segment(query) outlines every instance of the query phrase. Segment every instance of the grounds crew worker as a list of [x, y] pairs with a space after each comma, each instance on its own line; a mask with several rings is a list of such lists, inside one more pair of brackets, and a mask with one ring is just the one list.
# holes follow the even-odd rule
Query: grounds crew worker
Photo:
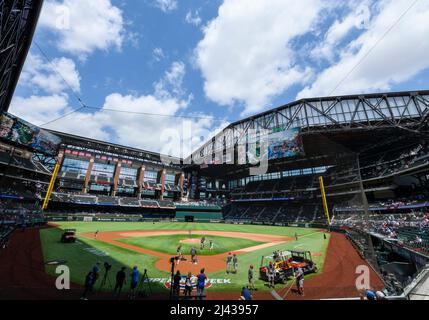
[[302, 268], [299, 267], [295, 275], [296, 279], [296, 284], [298, 291], [299, 294], [303, 296], [304, 296], [304, 273], [302, 269]]
[[253, 265], [250, 265], [248, 272], [248, 284], [250, 285], [248, 285], [251, 290], [255, 290], [254, 283], [254, 274]]
[[270, 261], [267, 269], [267, 273], [270, 286], [275, 287], [275, 269], [272, 261]]

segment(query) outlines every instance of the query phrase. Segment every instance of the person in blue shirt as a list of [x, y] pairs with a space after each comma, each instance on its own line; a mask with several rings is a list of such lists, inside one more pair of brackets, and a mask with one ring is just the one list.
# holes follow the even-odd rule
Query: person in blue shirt
[[241, 300], [252, 300], [253, 298], [251, 292], [247, 287], [243, 287], [241, 293]]
[[92, 272], [98, 273], [99, 271], [100, 273], [100, 267], [101, 263], [99, 262], [97, 262], [94, 266]]
[[85, 280], [85, 288], [83, 293], [81, 297], [82, 300], [87, 300], [87, 295], [93, 291], [94, 279], [95, 278], [94, 275], [93, 271], [91, 271], [86, 275]]
[[131, 286], [130, 299], [135, 299], [136, 294], [136, 290], [139, 280], [139, 271], [137, 266], [134, 266], [133, 269], [131, 276]]
[[99, 262], [97, 262], [93, 268], [92, 271], [94, 279], [93, 280], [93, 286], [95, 286], [95, 284], [97, 281], [100, 275], [100, 267], [101, 263]]
[[366, 296], [367, 300], [377, 300], [376, 292], [375, 292], [372, 290], [366, 290]]
[[197, 295], [199, 298], [199, 300], [203, 300], [204, 291], [205, 287], [205, 283], [207, 279], [207, 277], [205, 274], [205, 270], [204, 268], [200, 270], [200, 272], [197, 277]]

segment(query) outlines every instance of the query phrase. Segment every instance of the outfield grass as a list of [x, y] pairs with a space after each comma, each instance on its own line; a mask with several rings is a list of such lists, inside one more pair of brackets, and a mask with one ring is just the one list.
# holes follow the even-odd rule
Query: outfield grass
[[[127, 273], [131, 273], [131, 268], [135, 265], [139, 266], [140, 270], [147, 269], [151, 278], [168, 278], [169, 274], [154, 267], [158, 257], [146, 255], [95, 240], [79, 236], [83, 233], [113, 231], [148, 230], [192, 230], [194, 234], [198, 231], [215, 231], [242, 232], [266, 234], [294, 237], [296, 232], [299, 236], [299, 240], [239, 255], [238, 260], [238, 273], [228, 275], [223, 271], [208, 273], [208, 277], [214, 279], [229, 279], [231, 284], [216, 284], [207, 290], [212, 291], [239, 291], [247, 282], [247, 269], [250, 264], [255, 265], [255, 277], [260, 264], [261, 257], [271, 255], [274, 250], [289, 250], [293, 249], [308, 250], [314, 252], [323, 253], [322, 257], [317, 256], [313, 258], [319, 269], [319, 273], [323, 272], [323, 266], [329, 239], [323, 240], [323, 234], [316, 229], [249, 225], [239, 225], [200, 223], [138, 223], [106, 222], [66, 222], [57, 224], [59, 228], [41, 229], [41, 237], [45, 261], [52, 260], [66, 260], [69, 267], [72, 282], [83, 284], [85, 275], [97, 261], [108, 262], [113, 265], [111, 278], [113, 283], [114, 275], [119, 268], [123, 266], [127, 268]], [[59, 242], [63, 229], [77, 229], [78, 241], [74, 244], [63, 244]], [[165, 292], [165, 288], [160, 284], [153, 283], [152, 287], [153, 291]], [[258, 278], [255, 283], [260, 291], [269, 291]], [[168, 236], [168, 243], [176, 250], [177, 239], [171, 240], [173, 236]], [[47, 266], [46, 271], [50, 274], [55, 275], [55, 267]], [[91, 250], [97, 250], [108, 256], [98, 256]], [[227, 238], [234, 242], [248, 239]], [[171, 250], [164, 248], [164, 252]], [[158, 247], [156, 251], [162, 251]]]
[[204, 223], [166, 222], [158, 222], [154, 223], [148, 222], [59, 222], [61, 223], [55, 222], [61, 229], [68, 229], [66, 228], [77, 229], [77, 233], [90, 233], [99, 230], [100, 232], [111, 231], [153, 230], [171, 230], [214, 231], [243, 232], [279, 235], [293, 237], [295, 233], [302, 235], [313, 233], [316, 229], [303, 228], [270, 226], [248, 225], [238, 225], [218, 223]]
[[[193, 234], [191, 235], [168, 235], [144, 237], [134, 237], [118, 239], [119, 242], [121, 242], [156, 251], [172, 255], [176, 255], [176, 250], [180, 243], [182, 245], [182, 254], [188, 254], [193, 246], [196, 250], [198, 255], [206, 255], [206, 256], [219, 254], [227, 252], [239, 250], [240, 249], [258, 245], [264, 243], [247, 239], [216, 236], [205, 236], [206, 238], [205, 249], [200, 250], [200, 243], [194, 244], [181, 243], [179, 241], [189, 239], [201, 239], [202, 235]], [[214, 246], [213, 250], [209, 250], [209, 240], [213, 241]]]

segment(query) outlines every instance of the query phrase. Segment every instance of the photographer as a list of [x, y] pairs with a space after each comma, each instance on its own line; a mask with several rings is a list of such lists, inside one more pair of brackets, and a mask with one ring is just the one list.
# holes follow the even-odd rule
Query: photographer
[[185, 285], [184, 294], [187, 299], [190, 299], [191, 293], [193, 288], [192, 277], [193, 277], [191, 272], [189, 272], [187, 276], [185, 281]]
[[93, 282], [93, 286], [95, 286], [95, 284], [98, 279], [100, 275], [100, 262], [97, 262], [95, 266], [93, 267], [92, 271], [94, 279]]
[[174, 276], [173, 279], [173, 295], [177, 298], [180, 294], [180, 283], [182, 279], [179, 269]]
[[135, 299], [136, 295], [136, 289], [139, 281], [140, 275], [139, 271], [137, 266], [134, 266], [133, 269], [131, 276], [131, 286], [130, 299]]
[[114, 296], [118, 299], [122, 290], [124, 283], [125, 285], [126, 279], [126, 275], [125, 271], [126, 269], [127, 268], [123, 267], [117, 272], [116, 277], [116, 282], [114, 290]]
[[81, 300], [88, 300], [87, 298], [88, 294], [93, 292], [93, 288], [95, 281], [95, 276], [92, 270], [86, 275], [85, 280], [85, 288], [83, 293], [81, 297]]

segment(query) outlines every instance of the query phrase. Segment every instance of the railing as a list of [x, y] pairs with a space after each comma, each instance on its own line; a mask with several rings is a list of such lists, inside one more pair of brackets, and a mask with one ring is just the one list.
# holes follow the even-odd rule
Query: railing
[[429, 292], [420, 293], [414, 292], [412, 291], [417, 290], [418, 290], [419, 286], [425, 281], [428, 281], [429, 277], [429, 264], [427, 264], [425, 268], [422, 269], [409, 285], [404, 288], [404, 297], [405, 297], [410, 300], [410, 296], [422, 296], [429, 297]]

